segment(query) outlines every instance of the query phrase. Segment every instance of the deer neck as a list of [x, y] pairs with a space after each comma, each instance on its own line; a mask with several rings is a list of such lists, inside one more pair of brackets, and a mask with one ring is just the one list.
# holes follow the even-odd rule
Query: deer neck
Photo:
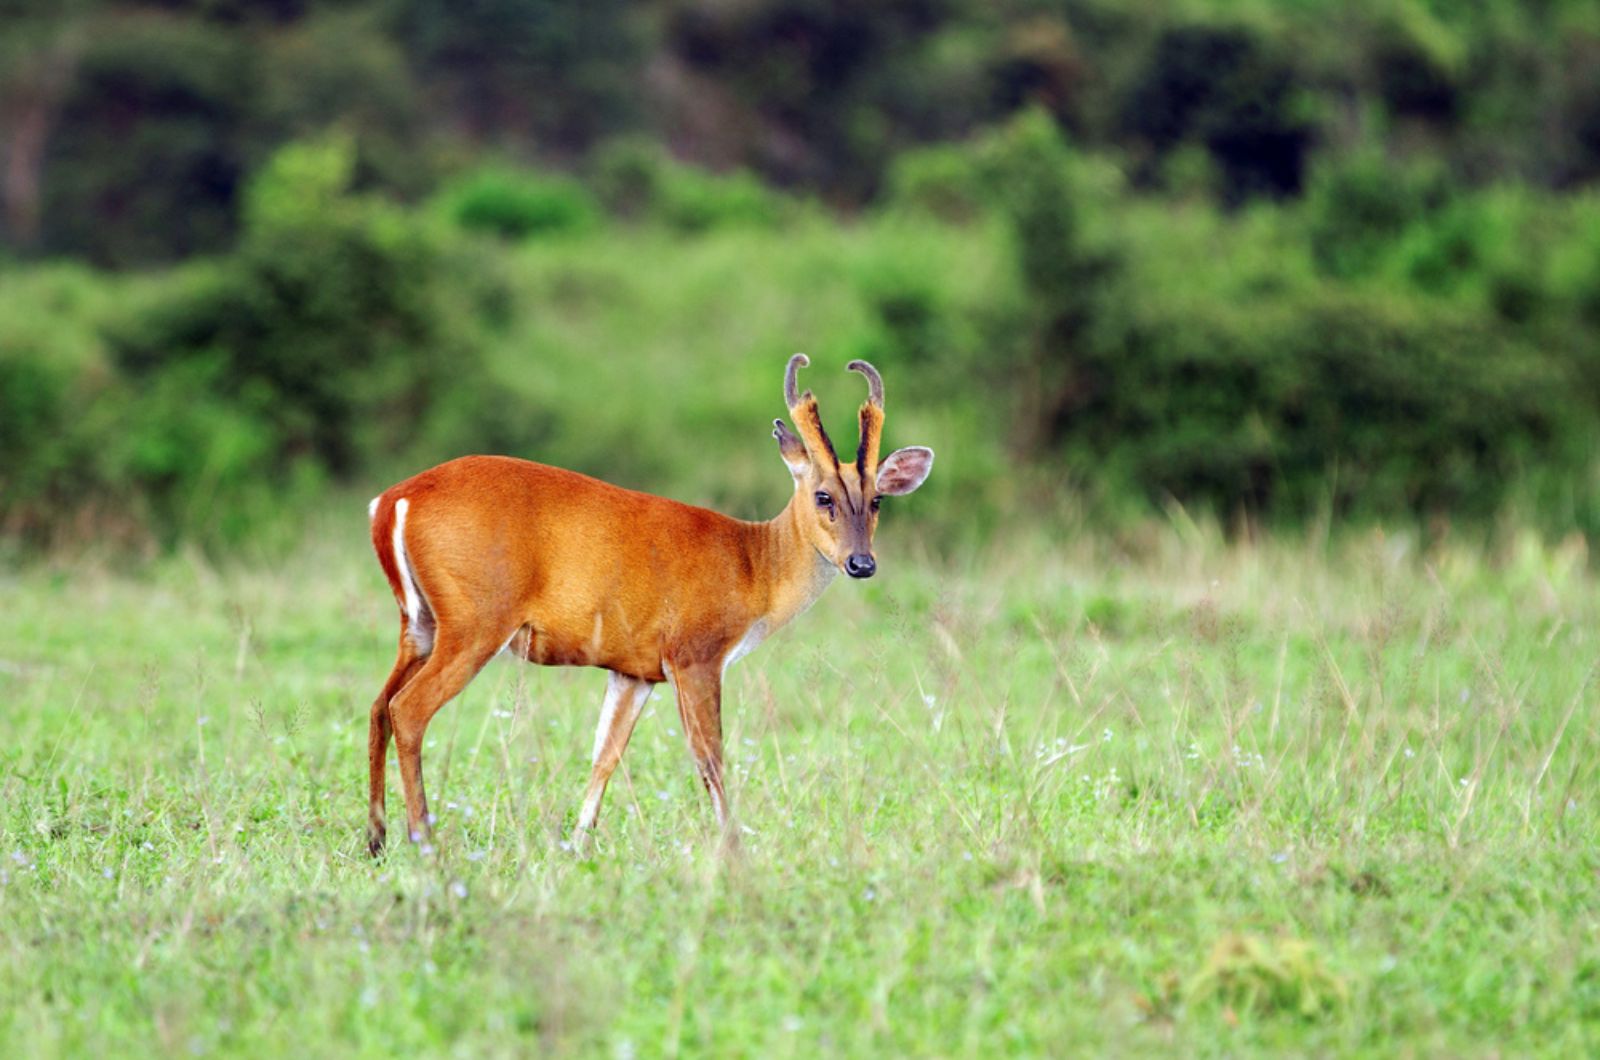
[[837, 567], [819, 552], [806, 536], [800, 524], [798, 501], [792, 497], [789, 503], [773, 520], [751, 525], [757, 539], [755, 551], [760, 557], [759, 568], [767, 573], [769, 589], [766, 614], [761, 618], [769, 632], [787, 623], [810, 607], [837, 575]]

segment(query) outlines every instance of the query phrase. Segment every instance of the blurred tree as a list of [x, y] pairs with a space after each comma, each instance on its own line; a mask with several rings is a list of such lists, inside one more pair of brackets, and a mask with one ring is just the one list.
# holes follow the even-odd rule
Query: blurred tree
[[953, 135], [969, 127], [928, 125], [929, 114], [914, 103], [916, 95], [939, 91], [937, 85], [919, 79], [926, 63], [948, 60], [951, 53], [925, 47], [954, 8], [948, 0], [893, 0], [868, 5], [841, 0], [763, 0], [740, 5], [694, 0], [670, 8], [665, 44], [693, 73], [727, 87], [737, 107], [753, 114], [757, 121], [725, 129], [741, 140], [714, 153], [750, 164], [780, 181], [819, 184], [850, 199], [869, 195], [893, 152], [912, 139], [904, 126], [920, 117], [923, 136]]
[[608, 135], [625, 130], [638, 121], [644, 36], [635, 9], [622, 0], [586, 0], [582, 4], [556, 0], [394, 0], [392, 22], [399, 40], [445, 111], [474, 137], [499, 142], [525, 142], [548, 154], [572, 154]]
[[233, 233], [232, 198], [252, 158], [250, 105], [258, 84], [258, 65], [245, 39], [204, 21], [167, 19], [142, 14], [100, 18], [85, 30], [76, 66], [46, 149], [39, 244], [44, 252], [78, 254], [105, 265], [128, 265], [164, 260], [225, 247]]
[[[1283, 196], [1297, 194], [1302, 186], [1306, 157], [1313, 141], [1313, 127], [1305, 116], [1304, 89], [1291, 63], [1275, 54], [1255, 32], [1240, 26], [1186, 25], [1165, 30], [1156, 38], [1123, 106], [1122, 123], [1128, 134], [1147, 145], [1155, 164], [1184, 143], [1199, 142], [1211, 153], [1223, 175], [1223, 199], [1234, 205], [1253, 195]], [[1154, 179], [1155, 166], [1147, 165], [1141, 175], [1147, 180]]]
[[44, 159], [50, 138], [60, 120], [63, 99], [71, 83], [81, 46], [81, 20], [89, 4], [68, 2], [53, 10], [17, 0], [0, 1], [0, 22], [6, 29], [0, 36], [0, 166], [0, 237], [17, 247], [32, 248], [39, 237]]

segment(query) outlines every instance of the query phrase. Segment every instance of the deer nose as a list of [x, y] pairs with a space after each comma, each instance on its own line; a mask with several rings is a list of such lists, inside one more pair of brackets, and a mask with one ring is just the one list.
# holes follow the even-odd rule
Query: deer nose
[[870, 554], [858, 553], [849, 556], [846, 561], [845, 570], [852, 578], [870, 578], [875, 572], [876, 566], [875, 561]]

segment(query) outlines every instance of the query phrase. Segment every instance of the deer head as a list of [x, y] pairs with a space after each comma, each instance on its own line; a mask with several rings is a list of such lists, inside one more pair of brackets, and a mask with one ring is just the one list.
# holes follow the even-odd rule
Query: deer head
[[852, 578], [870, 578], [877, 570], [872, 546], [881, 496], [910, 494], [927, 479], [935, 455], [931, 449], [919, 446], [898, 449], [880, 462], [878, 454], [884, 416], [884, 388], [881, 376], [872, 365], [857, 359], [846, 367], [866, 377], [869, 396], [859, 409], [859, 439], [853, 462], [841, 462], [823, 426], [816, 398], [809, 389], [801, 395], [797, 385], [797, 369], [810, 365], [808, 356], [798, 352], [787, 363], [784, 386], [785, 398], [798, 435], [780, 419], [774, 420], [774, 436], [795, 484], [794, 508], [804, 535], [822, 556]]

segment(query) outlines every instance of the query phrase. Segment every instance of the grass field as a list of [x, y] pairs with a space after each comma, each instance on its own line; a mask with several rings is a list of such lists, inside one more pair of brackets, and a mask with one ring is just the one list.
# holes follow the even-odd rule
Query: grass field
[[222, 571], [180, 556], [137, 576], [34, 567], [0, 577], [0, 1036], [9, 1055], [265, 1054], [340, 1055], [698, 1055], [1171, 1053], [1566, 1054], [1600, 1050], [1599, 587], [1581, 547], [1516, 537], [1490, 554], [1388, 534], [1235, 545], [1185, 522], [1128, 534], [948, 555], [915, 542], [910, 507], [885, 517], [876, 581], [835, 585], [816, 608], [729, 674], [730, 795], [745, 832], [742, 855], [722, 857], [665, 688], [648, 705], [588, 858], [564, 844], [582, 792], [603, 675], [496, 662], [433, 723], [424, 757], [441, 829], [432, 854], [403, 845], [377, 864], [363, 854], [366, 709], [391, 660], [395, 618], [353, 502], [288, 561]]

